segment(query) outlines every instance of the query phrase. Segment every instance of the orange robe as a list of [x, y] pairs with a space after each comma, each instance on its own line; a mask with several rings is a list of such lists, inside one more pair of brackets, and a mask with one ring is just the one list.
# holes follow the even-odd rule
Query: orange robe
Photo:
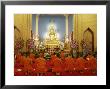
[[52, 62], [53, 66], [52, 67], [52, 72], [57, 72], [55, 73], [59, 72], [63, 72], [62, 61], [61, 59], [57, 58], [55, 58]]
[[35, 62], [35, 69], [36, 73], [44, 73], [48, 71], [47, 67], [46, 66], [46, 60], [43, 58], [37, 58]]
[[32, 60], [35, 60], [35, 55], [31, 53], [29, 56]]
[[28, 56], [27, 58], [24, 58], [24, 70], [23, 68], [24, 72], [31, 72], [33, 70], [32, 65], [32, 58], [31, 60]]
[[95, 58], [94, 57], [90, 57], [90, 58], [87, 62], [88, 65], [87, 66], [89, 70], [96, 70], [97, 68], [97, 62]]
[[78, 70], [84, 70], [85, 68], [85, 62], [86, 60], [82, 58], [78, 58], [77, 60], [76, 58], [75, 69]]
[[74, 69], [74, 64], [75, 60], [74, 59], [70, 57], [66, 57], [64, 61], [64, 70], [67, 71], [73, 71]]

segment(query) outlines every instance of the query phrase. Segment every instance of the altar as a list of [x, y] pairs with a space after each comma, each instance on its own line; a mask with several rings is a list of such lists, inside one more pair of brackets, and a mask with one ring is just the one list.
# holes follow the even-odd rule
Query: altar
[[53, 21], [52, 19], [49, 25], [48, 30], [48, 31], [44, 40], [44, 44], [46, 48], [56, 48], [60, 47], [61, 43], [60, 45], [61, 42], [58, 37], [55, 26]]
[[[68, 49], [70, 50], [69, 48], [69, 43], [68, 42], [69, 42], [69, 39], [68, 39], [68, 29], [67, 29], [68, 26], [66, 25], [66, 33], [65, 33], [64, 41], [61, 41], [59, 37], [59, 35], [55, 24], [53, 19], [50, 20], [50, 23], [48, 25], [47, 31], [46, 34], [44, 33], [44, 36], [45, 36], [44, 39], [38, 43], [38, 40], [36, 40], [37, 42], [36, 43], [38, 43], [38, 45], [42, 46], [43, 45], [45, 49], [45, 51], [49, 52], [49, 53], [54, 53], [55, 51], [57, 51], [57, 50], [65, 50], [65, 49], [68, 50]], [[36, 32], [37, 32], [37, 34], [39, 35], [38, 33], [38, 25], [37, 25], [37, 27], [36, 27]], [[38, 17], [36, 18], [37, 21], [36, 22], [37, 22], [37, 24], [38, 24]], [[39, 36], [36, 36], [39, 37]], [[36, 38], [39, 39], [39, 38]], [[37, 44], [34, 44], [37, 45]], [[41, 43], [42, 43], [42, 44]], [[66, 46], [65, 46], [66, 45]]]
[[46, 49], [49, 53], [53, 53], [57, 50], [55, 49], [60, 49], [61, 45], [62, 45], [61, 42], [58, 37], [55, 26], [53, 21], [52, 19], [48, 27], [48, 31], [44, 40], [43, 43]]

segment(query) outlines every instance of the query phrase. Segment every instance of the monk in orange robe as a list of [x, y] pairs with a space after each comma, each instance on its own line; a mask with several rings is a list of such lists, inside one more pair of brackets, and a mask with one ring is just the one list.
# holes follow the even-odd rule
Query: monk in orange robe
[[74, 71], [74, 59], [71, 57], [66, 57], [64, 61], [64, 69], [66, 72], [70, 72]]
[[60, 75], [60, 74], [63, 70], [62, 64], [62, 60], [60, 58], [56, 57], [52, 62], [53, 63], [52, 72], [55, 72], [57, 74], [55, 75]]
[[35, 60], [35, 56], [32, 52], [29, 56], [32, 60]]
[[26, 58], [25, 56], [23, 60], [24, 60], [24, 69], [23, 69], [25, 73], [29, 75], [29, 72], [30, 74], [33, 70], [32, 65], [32, 59], [28, 57]]
[[85, 62], [86, 60], [81, 57], [77, 59], [76, 58], [75, 66], [76, 70], [80, 72], [80, 73], [84, 72], [85, 66]]
[[35, 72], [38, 74], [36, 75], [41, 75], [45, 74], [48, 70], [46, 66], [46, 60], [44, 58], [40, 57], [36, 59], [34, 60], [36, 60], [35, 63]]
[[90, 56], [86, 58], [87, 62], [87, 64], [88, 70], [95, 71], [97, 70], [97, 63], [96, 58], [92, 57], [94, 56]]

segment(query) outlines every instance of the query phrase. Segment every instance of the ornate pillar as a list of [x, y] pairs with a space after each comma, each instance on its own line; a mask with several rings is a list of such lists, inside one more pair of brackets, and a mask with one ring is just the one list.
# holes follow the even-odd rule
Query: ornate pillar
[[29, 25], [29, 38], [31, 38], [31, 34], [32, 28], [32, 14], [30, 14], [29, 17], [30, 20]]
[[68, 15], [65, 15], [65, 20], [66, 24], [65, 22], [66, 26], [66, 36], [68, 36]]
[[65, 16], [65, 24], [66, 28], [65, 26], [66, 30], [65, 40], [64, 49], [66, 50], [70, 50], [70, 44], [68, 36], [68, 15], [67, 14], [63, 16]]
[[39, 15], [36, 15], [36, 35], [38, 35], [38, 27]]
[[39, 39], [38, 28], [39, 16], [40, 15], [36, 15], [36, 32], [34, 36], [35, 44], [36, 47], [38, 47], [39, 43]]
[[76, 14], [73, 15], [73, 19], [74, 27], [73, 25], [74, 31], [74, 39], [78, 40], [77, 34], [78, 32], [78, 15]]
[[67, 14], [65, 15], [64, 13], [65, 19], [65, 29], [66, 27], [65, 32], [66, 32], [65, 35], [65, 43], [67, 43], [69, 41], [68, 36], [68, 15]]

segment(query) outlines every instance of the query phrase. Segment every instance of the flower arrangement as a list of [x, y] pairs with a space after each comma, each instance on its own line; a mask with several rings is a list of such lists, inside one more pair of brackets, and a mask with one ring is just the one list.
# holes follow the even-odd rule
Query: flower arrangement
[[39, 51], [41, 52], [45, 52], [45, 45], [44, 47], [43, 42], [41, 42], [39, 46]]
[[86, 56], [87, 55], [89, 51], [88, 46], [85, 41], [84, 38], [81, 42], [81, 44], [83, 51], [83, 56]]
[[78, 47], [78, 42], [76, 40], [72, 40], [71, 43], [71, 48], [76, 49], [77, 51]]
[[57, 50], [53, 53], [58, 57], [60, 57], [61, 51], [59, 50]]
[[29, 39], [28, 38], [27, 43], [28, 50], [32, 50], [32, 52], [35, 48], [35, 45], [34, 44], [35, 40], [33, 39]]
[[24, 40], [22, 38], [18, 38], [15, 42], [14, 48], [15, 52], [15, 53], [20, 52], [21, 52], [22, 48], [23, 50], [24, 44]]
[[83, 49], [87, 48], [87, 45], [85, 41], [84, 42], [84, 38], [81, 42], [81, 45]]
[[33, 49], [33, 53], [37, 59], [40, 55], [40, 52], [39, 51], [35, 49], [34, 51]]
[[75, 56], [75, 59], [78, 55], [78, 46], [79, 48], [78, 43], [76, 40], [72, 40], [71, 42], [72, 54], [74, 58]]

